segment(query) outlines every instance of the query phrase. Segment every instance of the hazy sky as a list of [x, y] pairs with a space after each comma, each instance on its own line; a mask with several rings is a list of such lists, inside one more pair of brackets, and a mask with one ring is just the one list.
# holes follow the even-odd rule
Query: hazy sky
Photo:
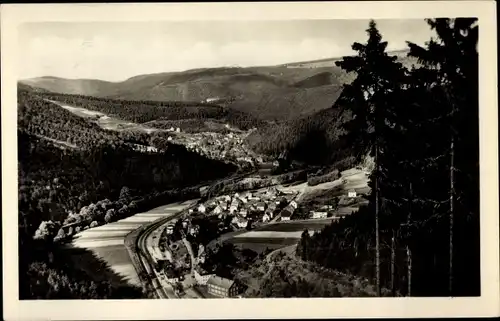
[[[369, 20], [292, 20], [288, 21], [253, 21], [145, 22], [76, 23], [54, 22], [34, 23], [22, 25], [19, 29], [19, 63], [18, 67], [20, 79], [43, 76], [53, 76], [69, 78], [84, 78], [120, 81], [136, 75], [207, 67], [271, 65], [299, 61], [335, 57], [351, 54], [351, 45], [354, 41], [365, 42], [367, 38], [366, 31]], [[377, 24], [390, 49], [401, 49], [406, 47], [405, 40], [422, 44], [433, 35], [424, 20], [378, 20]]]

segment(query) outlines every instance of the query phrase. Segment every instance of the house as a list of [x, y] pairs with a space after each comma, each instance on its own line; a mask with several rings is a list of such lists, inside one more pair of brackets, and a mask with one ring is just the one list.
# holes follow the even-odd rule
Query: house
[[275, 211], [277, 207], [276, 203], [273, 202], [269, 204], [267, 208], [268, 211], [273, 212]]
[[198, 212], [203, 213], [205, 213], [206, 209], [206, 207], [202, 204], [201, 203], [198, 207]]
[[189, 209], [188, 211], [190, 214], [193, 213], [194, 210], [193, 209]]
[[217, 205], [212, 212], [215, 215], [221, 214], [223, 211], [222, 207], [219, 205]]
[[175, 283], [179, 282], [179, 275], [177, 271], [170, 267], [165, 269], [164, 268], [164, 273], [168, 282], [172, 284]]
[[262, 216], [262, 220], [264, 223], [270, 221], [271, 217], [268, 213], [265, 213], [263, 217]]
[[264, 212], [266, 208], [266, 204], [264, 202], [260, 202], [256, 204], [256, 210], [259, 211]]
[[231, 205], [229, 208], [229, 213], [232, 214], [238, 210], [238, 206], [234, 205]]
[[172, 137], [170, 136], [168, 136], [167, 141], [172, 141]]
[[281, 212], [281, 221], [286, 221], [290, 220], [295, 210], [296, 209], [291, 206], [286, 206]]
[[238, 291], [236, 283], [232, 280], [213, 275], [206, 281], [208, 292], [209, 293], [216, 296], [223, 297], [233, 297], [237, 295]]
[[348, 191], [348, 197], [351, 198], [355, 198], [356, 196], [356, 191], [353, 189], [352, 189]]
[[245, 209], [241, 209], [239, 213], [242, 217], [246, 217], [248, 213], [249, 212]]
[[166, 234], [169, 235], [173, 234], [174, 230], [174, 226], [173, 224], [169, 224], [168, 226], [167, 224], [166, 230]]
[[194, 235], [196, 235], [199, 231], [199, 226], [197, 225], [193, 225], [195, 226], [191, 226], [189, 230], [189, 234]]
[[324, 205], [319, 209], [324, 210], [328, 210], [326, 211], [333, 210], [333, 206], [331, 205]]
[[174, 130], [178, 133], [182, 131], [181, 130], [180, 128], [176, 128], [176, 130]]
[[205, 270], [198, 266], [198, 267], [195, 268], [194, 273], [194, 277], [197, 283], [201, 285], [206, 285], [208, 281], [211, 277], [215, 275], [216, 274], [210, 273], [209, 273]]
[[186, 218], [184, 221], [183, 219], [182, 226], [183, 228], [187, 228], [189, 224], [189, 222]]
[[238, 227], [241, 228], [246, 228], [248, 225], [248, 220], [242, 217], [238, 217], [237, 224]]
[[246, 198], [242, 197], [240, 197], [239, 200], [244, 204], [248, 203], [248, 200]]
[[271, 208], [267, 208], [265, 212], [265, 215], [269, 216], [269, 217], [271, 220], [274, 216], [274, 211], [272, 210], [269, 209]]
[[238, 222], [239, 221], [237, 216], [234, 216], [231, 221], [232, 224], [237, 224]]
[[294, 200], [292, 200], [289, 205], [295, 208], [296, 210], [298, 206], [298, 205]]
[[235, 193], [234, 195], [234, 199], [236, 199], [240, 197], [239, 193]]
[[327, 218], [327, 212], [321, 212], [311, 211], [311, 217], [314, 219], [318, 219]]
[[222, 201], [224, 202], [219, 203], [219, 207], [220, 206], [222, 210], [227, 210], [228, 206], [228, 203], [226, 201]]

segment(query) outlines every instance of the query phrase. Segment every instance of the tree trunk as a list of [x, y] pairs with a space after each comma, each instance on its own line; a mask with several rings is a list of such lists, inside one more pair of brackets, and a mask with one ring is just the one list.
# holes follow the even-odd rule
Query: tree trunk
[[376, 286], [377, 296], [381, 296], [380, 270], [380, 250], [379, 227], [379, 206], [378, 183], [378, 172], [379, 168], [378, 159], [378, 146], [376, 141], [375, 144], [375, 169], [376, 167], [375, 174], [375, 231], [376, 235], [375, 239], [376, 243], [375, 245], [376, 255]]
[[394, 231], [392, 232], [391, 247], [391, 286], [392, 296], [395, 297], [396, 295], [395, 273], [395, 255], [396, 257], [395, 248], [395, 240]]
[[450, 167], [450, 205], [449, 228], [449, 291], [450, 297], [453, 293], [453, 236], [454, 214], [454, 197], [455, 193], [454, 180], [454, 138], [452, 133], [450, 151], [451, 156]]
[[[407, 296], [411, 296], [411, 288], [412, 268], [412, 260], [411, 251], [408, 243], [408, 235], [407, 237], [407, 243], [406, 247], [407, 259], [407, 281], [408, 283]], [[412, 196], [413, 198], [412, 189], [412, 183], [410, 183], [409, 186], [410, 195], [409, 200], [409, 207], [407, 221], [408, 229], [409, 227], [411, 218], [412, 210]]]

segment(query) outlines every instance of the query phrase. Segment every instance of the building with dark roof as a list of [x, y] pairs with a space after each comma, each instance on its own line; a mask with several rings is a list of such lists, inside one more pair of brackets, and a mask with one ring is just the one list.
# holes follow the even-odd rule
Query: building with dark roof
[[238, 291], [236, 283], [232, 280], [214, 275], [209, 278], [207, 282], [208, 292], [213, 295], [221, 297], [233, 297], [237, 295]]
[[289, 205], [290, 206], [287, 206], [282, 210], [280, 214], [281, 216], [281, 221], [283, 221], [290, 220], [295, 210], [295, 208]]

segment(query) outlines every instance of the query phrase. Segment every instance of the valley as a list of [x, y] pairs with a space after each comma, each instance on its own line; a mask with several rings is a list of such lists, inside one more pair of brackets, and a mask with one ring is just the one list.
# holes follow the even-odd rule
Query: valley
[[353, 56], [283, 63], [266, 66], [201, 68], [144, 74], [118, 81], [47, 76], [18, 80], [17, 97], [19, 275], [27, 275], [19, 283], [20, 299], [160, 299], [427, 296], [478, 295], [479, 197], [479, 149], [474, 76], [477, 53], [472, 46], [478, 35], [471, 19], [459, 18], [460, 24], [438, 19], [426, 21], [438, 33], [446, 31], [447, 39], [457, 37], [457, 47], [443, 41], [424, 48], [407, 41], [405, 50], [389, 51], [373, 20], [368, 23], [368, 42], [352, 44]]

